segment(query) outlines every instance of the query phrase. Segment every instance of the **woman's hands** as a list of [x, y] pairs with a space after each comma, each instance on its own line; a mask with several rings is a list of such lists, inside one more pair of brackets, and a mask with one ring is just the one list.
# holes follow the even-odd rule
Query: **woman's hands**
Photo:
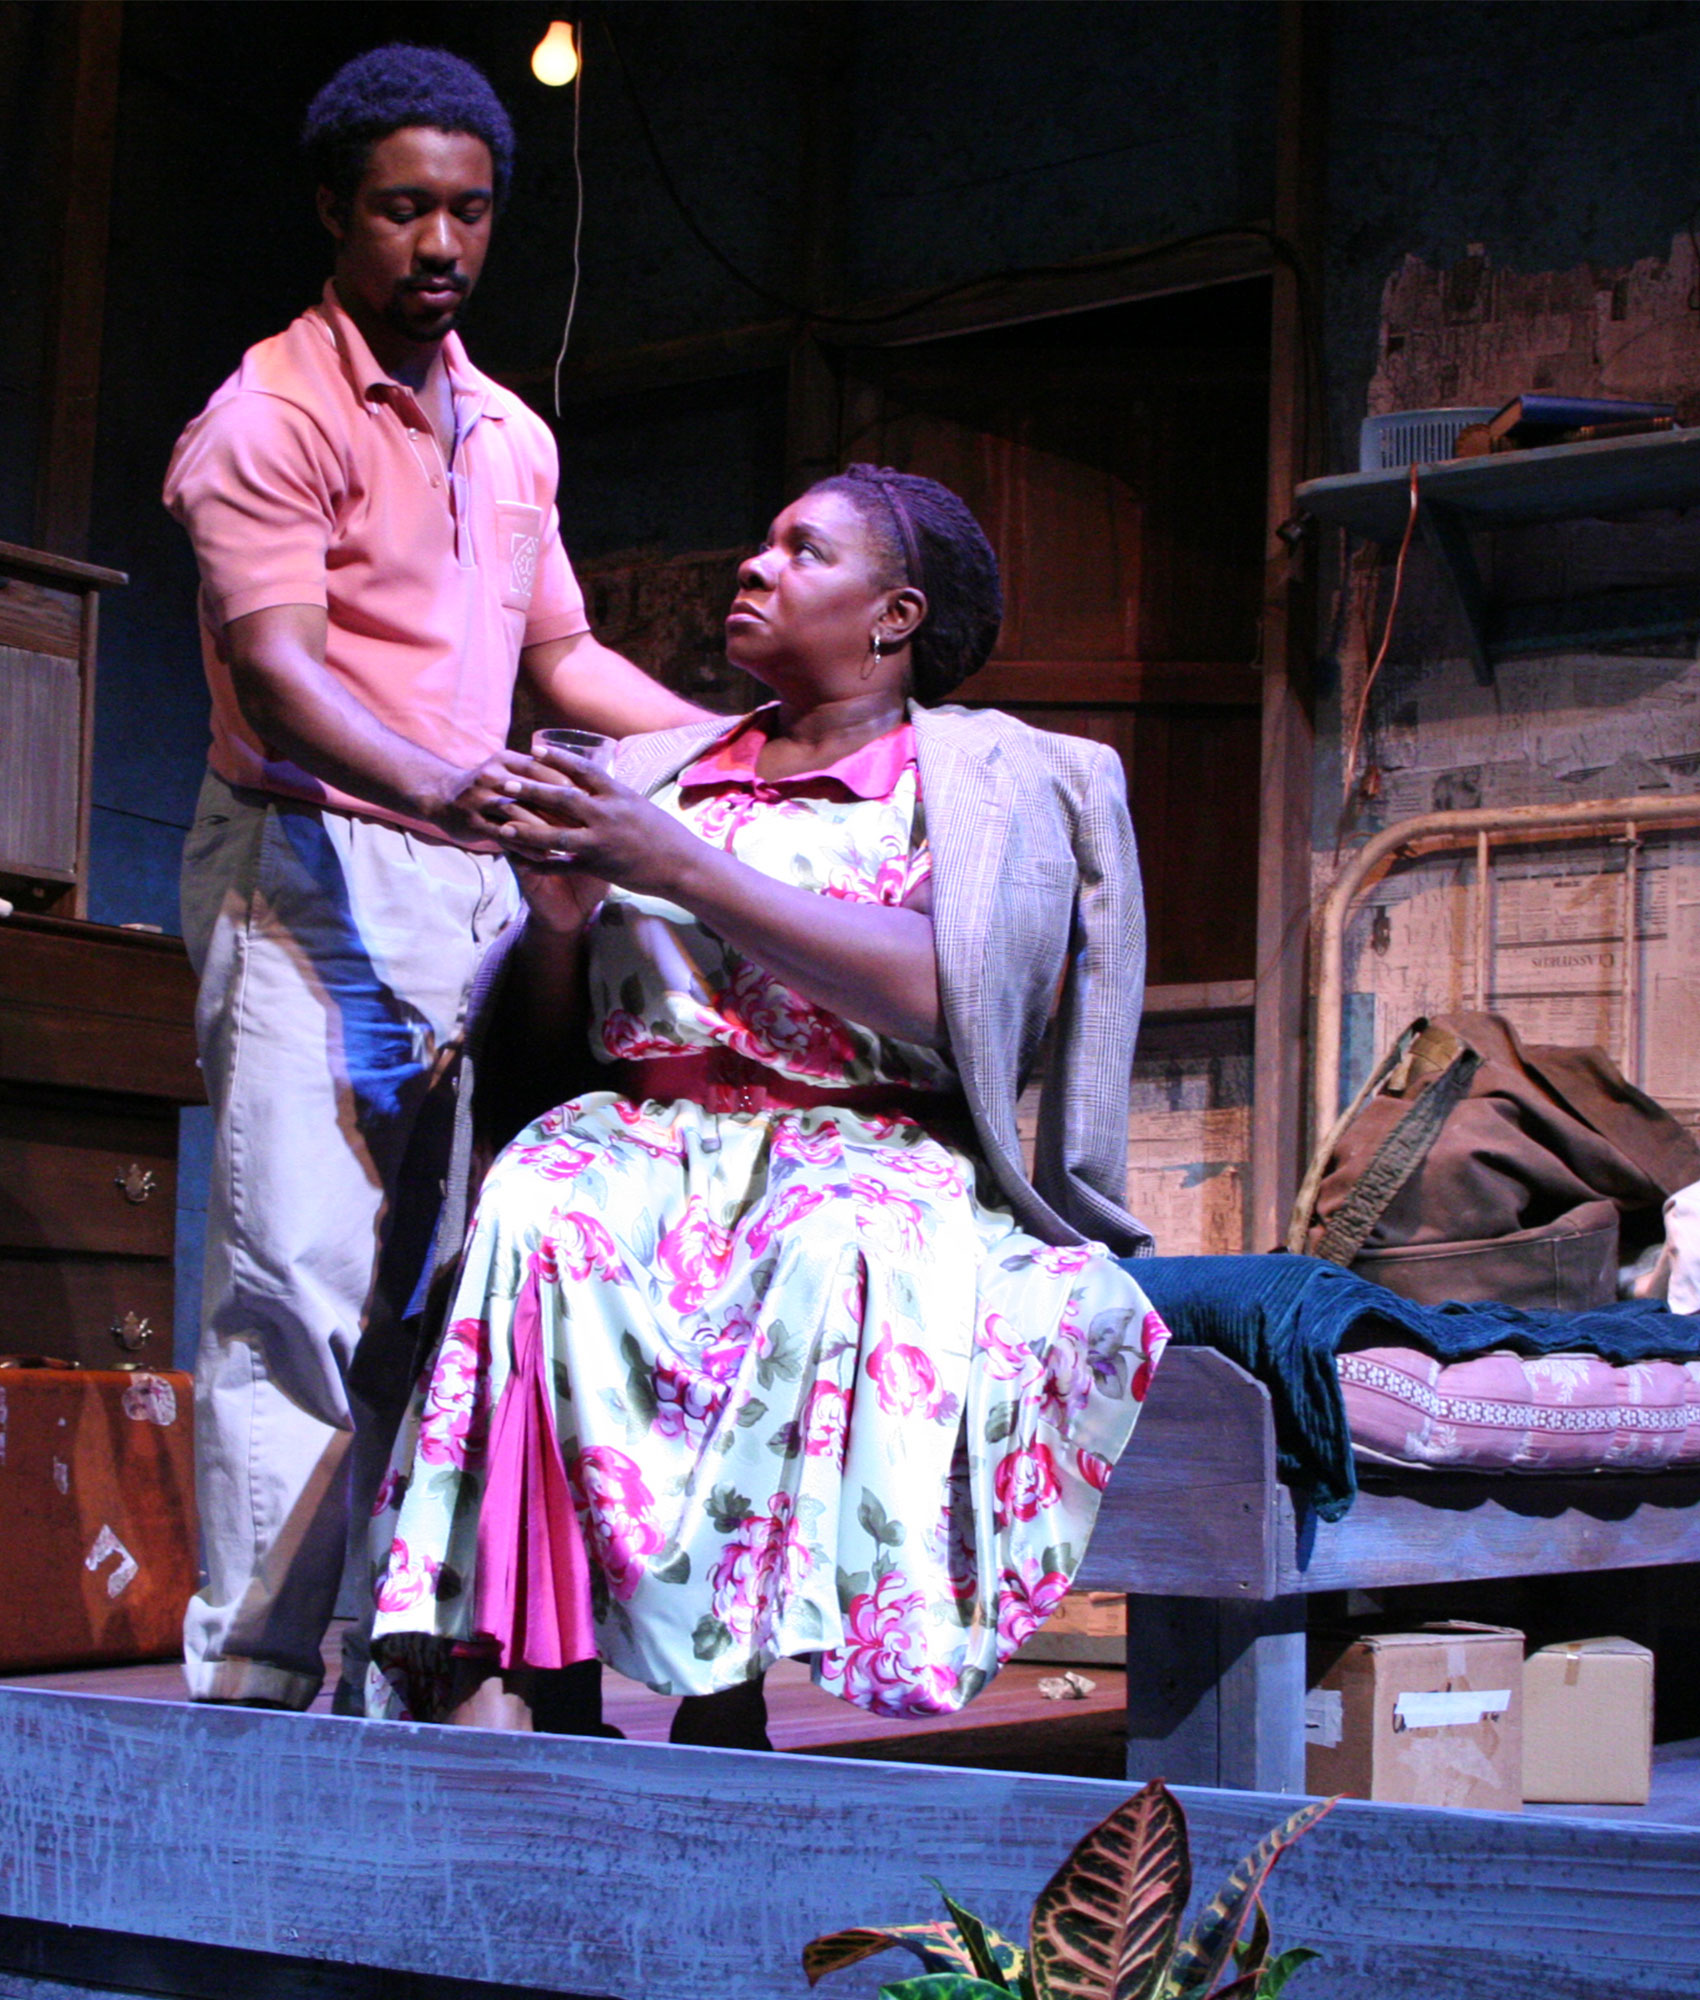
[[574, 894], [565, 884], [594, 886], [594, 894], [579, 897], [582, 921], [611, 881], [638, 892], [669, 893], [679, 870], [702, 843], [675, 819], [586, 759], [553, 747], [536, 759], [561, 773], [564, 783], [548, 784], [515, 774], [502, 786], [511, 811], [501, 833], [537, 913], [549, 920], [538, 899], [564, 914]]
[[946, 1040], [939, 998], [931, 919], [925, 910], [829, 897], [776, 880], [701, 839], [686, 826], [588, 761], [552, 748], [544, 759], [567, 780], [560, 787], [516, 777], [504, 787], [513, 815], [503, 828], [503, 843], [518, 864], [533, 908], [558, 937], [576, 933], [608, 882], [675, 902], [768, 973], [817, 1004], [876, 1032], [925, 1046], [943, 1046]]

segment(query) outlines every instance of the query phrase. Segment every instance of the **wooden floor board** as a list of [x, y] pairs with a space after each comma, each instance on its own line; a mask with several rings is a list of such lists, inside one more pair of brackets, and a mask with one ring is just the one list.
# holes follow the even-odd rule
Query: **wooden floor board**
[[[955, 1715], [910, 1721], [874, 1716], [815, 1688], [803, 1663], [784, 1660], [768, 1675], [769, 1733], [777, 1749], [806, 1755], [878, 1758], [1089, 1776], [1118, 1777], [1125, 1767], [1125, 1673], [1119, 1668], [1091, 1666], [1075, 1669], [1094, 1685], [1084, 1700], [1054, 1701], [1039, 1694], [1039, 1682], [1063, 1675], [1063, 1666], [1014, 1661], [967, 1709]], [[33, 1674], [0, 1680], [0, 1688], [13, 1687], [174, 1703], [188, 1701], [180, 1667], [175, 1661]], [[676, 1703], [610, 1671], [604, 1674], [604, 1717], [634, 1742], [665, 1743]], [[340, 1650], [340, 1624], [325, 1639], [327, 1681], [312, 1710], [328, 1715]]]

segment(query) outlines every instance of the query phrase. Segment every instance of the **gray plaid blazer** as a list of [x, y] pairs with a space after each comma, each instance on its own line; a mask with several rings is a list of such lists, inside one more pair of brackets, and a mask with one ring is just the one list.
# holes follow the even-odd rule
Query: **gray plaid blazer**
[[[988, 1164], [1023, 1227], [1050, 1244], [1103, 1241], [1119, 1255], [1151, 1254], [1152, 1238], [1125, 1208], [1129, 1085], [1143, 995], [1145, 936], [1139, 872], [1120, 759], [1105, 745], [1032, 728], [1001, 712], [912, 705], [922, 800], [934, 871], [933, 918], [941, 997], [952, 1054]], [[653, 793], [731, 725], [723, 718], [623, 740], [616, 748], [614, 774], [638, 791]], [[1037, 1059], [1055, 998], [1056, 1024], [1041, 1090], [1034, 1177], [1027, 1179], [1017, 1125], [1016, 1102]]]

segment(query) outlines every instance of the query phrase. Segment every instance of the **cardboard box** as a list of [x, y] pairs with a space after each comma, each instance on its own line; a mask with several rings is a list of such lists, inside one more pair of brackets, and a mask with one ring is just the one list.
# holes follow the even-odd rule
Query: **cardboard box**
[[1020, 1647], [1013, 1657], [1021, 1661], [1124, 1666], [1126, 1659], [1126, 1597], [1122, 1592], [1078, 1591], [1066, 1594], [1049, 1620]]
[[1639, 1805], [1648, 1803], [1652, 1760], [1654, 1657], [1646, 1648], [1622, 1638], [1606, 1637], [1548, 1646], [1530, 1655], [1525, 1664], [1524, 1754], [1523, 1796], [1528, 1801]]
[[1311, 1685], [1306, 1700], [1306, 1789], [1444, 1808], [1516, 1812], [1522, 1807], [1523, 1635], [1508, 1628], [1449, 1621], [1412, 1630], [1363, 1635], [1313, 1635]]

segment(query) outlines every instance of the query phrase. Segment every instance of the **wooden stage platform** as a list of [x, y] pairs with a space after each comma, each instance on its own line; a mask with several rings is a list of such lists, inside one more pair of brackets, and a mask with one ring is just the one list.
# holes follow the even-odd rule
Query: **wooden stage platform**
[[[1042, 1774], [1046, 1754], [1077, 1770], [1118, 1752], [1123, 1724], [1116, 1674], [1087, 1668], [1100, 1690], [1072, 1712], [1038, 1700], [1030, 1683], [1050, 1669], [1015, 1667], [953, 1726], [880, 1724], [816, 1693], [796, 1668], [773, 1677], [774, 1756], [666, 1747], [667, 1702], [611, 1681], [607, 1709], [631, 1740], [605, 1743], [194, 1707], [183, 1701], [175, 1667], [146, 1667], [0, 1683], [0, 1996], [22, 2000], [175, 1995], [200, 2000], [475, 2000], [528, 1993], [652, 2000], [781, 2000], [807, 1992], [797, 1956], [809, 1936], [856, 1922], [920, 1920], [938, 1914], [933, 1875], [970, 1907], [1011, 1931], [1073, 1840], [1128, 1793], [1127, 1778]], [[1281, 1864], [1270, 1899], [1277, 1938], [1325, 1951], [1293, 1986], [1294, 2000], [1476, 2000], [1483, 1991], [1538, 1991], [1544, 2000], [1668, 2000], [1700, 1993], [1700, 1745], [1662, 1751], [1652, 1808], [1622, 1817], [1558, 1807], [1502, 1817], [1346, 1802]], [[1202, 1894], [1295, 1801], [1248, 1793], [1183, 1788]], [[889, 1958], [835, 1977], [821, 1992], [862, 2000], [907, 1966]]]
[[[802, 1663], [784, 1661], [767, 1677], [771, 1736], [777, 1750], [807, 1755], [880, 1758], [1119, 1779], [1125, 1769], [1125, 1674], [1118, 1668], [1077, 1667], [1094, 1686], [1082, 1700], [1052, 1701], [1038, 1693], [1039, 1682], [1069, 1671], [1063, 1666], [1014, 1662], [964, 1713], [912, 1722], [872, 1716], [814, 1688]], [[0, 1678], [0, 1689], [27, 1688], [178, 1703], [187, 1701], [180, 1667], [174, 1662]], [[604, 1674], [604, 1716], [632, 1741], [665, 1744], [676, 1703], [612, 1672]], [[340, 1623], [325, 1640], [326, 1684], [312, 1712], [328, 1714], [340, 1656]]]

